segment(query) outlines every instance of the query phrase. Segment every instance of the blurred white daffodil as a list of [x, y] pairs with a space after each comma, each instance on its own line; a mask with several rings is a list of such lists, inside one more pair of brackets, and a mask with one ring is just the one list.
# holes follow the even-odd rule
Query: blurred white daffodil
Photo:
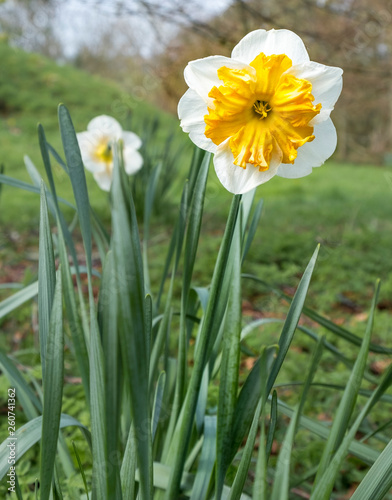
[[326, 66], [311, 61], [302, 40], [293, 32], [286, 30], [256, 30], [244, 37], [233, 49], [231, 58], [220, 56], [213, 56], [189, 62], [184, 73], [189, 88], [179, 102], [178, 112], [182, 128], [197, 146], [214, 154], [214, 166], [218, 177], [226, 189], [235, 194], [244, 193], [278, 175], [284, 177], [295, 178], [307, 175], [332, 155], [337, 143], [336, 130], [330, 118], [330, 114], [341, 92], [343, 71], [339, 68]]
[[83, 162], [86, 169], [93, 173], [94, 178], [102, 190], [109, 191], [111, 186], [113, 169], [113, 144], [121, 139], [123, 148], [122, 151], [124, 162], [124, 166], [126, 173], [130, 175], [135, 173], [142, 167], [143, 159], [138, 150], [142, 143], [141, 139], [133, 132], [123, 131], [122, 127], [114, 118], [105, 115], [101, 115], [90, 121], [86, 131], [77, 134]]

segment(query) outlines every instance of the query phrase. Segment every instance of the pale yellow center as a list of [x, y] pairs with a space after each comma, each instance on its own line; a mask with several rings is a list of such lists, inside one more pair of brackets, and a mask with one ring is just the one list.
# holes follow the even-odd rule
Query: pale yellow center
[[314, 139], [313, 127], [308, 124], [320, 111], [321, 104], [313, 105], [312, 86], [310, 82], [285, 73], [292, 65], [291, 59], [284, 54], [267, 56], [261, 52], [250, 64], [250, 69], [232, 69], [222, 66], [218, 71], [218, 76], [223, 85], [213, 87], [208, 95], [213, 99], [213, 104], [208, 107], [208, 114], [203, 118], [206, 124], [205, 135], [218, 145], [228, 139], [235, 164], [245, 169], [247, 163], [252, 164], [261, 171], [268, 170], [272, 158], [282, 156], [281, 163], [294, 163], [298, 148]]
[[106, 138], [102, 138], [99, 142], [94, 151], [94, 155], [98, 161], [108, 163], [112, 163], [113, 159], [112, 147], [111, 147], [110, 143]]

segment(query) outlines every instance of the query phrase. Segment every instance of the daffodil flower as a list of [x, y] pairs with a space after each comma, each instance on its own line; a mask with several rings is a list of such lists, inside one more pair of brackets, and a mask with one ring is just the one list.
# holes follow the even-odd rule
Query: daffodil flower
[[231, 58], [220, 56], [213, 56], [189, 62], [183, 75], [189, 88], [179, 102], [178, 112], [182, 128], [197, 146], [214, 154], [214, 166], [218, 177], [226, 189], [235, 194], [244, 193], [269, 180], [275, 175], [291, 178], [301, 177], [310, 174], [313, 168], [322, 165], [333, 153], [337, 144], [336, 130], [330, 118], [330, 114], [342, 90], [342, 69], [312, 62], [302, 41], [296, 34], [287, 30], [256, 30], [244, 37], [233, 49]]
[[109, 191], [111, 186], [113, 169], [113, 145], [118, 141], [122, 141], [122, 151], [124, 162], [124, 166], [126, 173], [130, 175], [135, 173], [142, 167], [143, 159], [138, 150], [142, 143], [141, 139], [133, 132], [123, 131], [122, 127], [114, 118], [105, 115], [101, 115], [90, 121], [86, 131], [77, 134], [78, 140], [83, 162], [86, 169], [93, 173], [94, 178], [102, 190]]

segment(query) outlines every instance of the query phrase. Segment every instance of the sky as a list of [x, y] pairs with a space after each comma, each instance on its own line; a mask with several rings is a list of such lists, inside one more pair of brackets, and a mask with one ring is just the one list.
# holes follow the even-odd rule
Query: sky
[[[176, 23], [169, 20], [165, 22], [154, 23], [153, 29], [145, 13], [140, 7], [140, 3], [136, 0], [69, 0], [51, 0], [54, 7], [48, 8], [43, 1], [35, 0], [34, 14], [29, 19], [24, 15], [16, 0], [7, 0], [0, 7], [0, 16], [8, 14], [16, 21], [24, 24], [23, 34], [19, 45], [26, 49], [34, 45], [34, 41], [47, 26], [51, 24], [63, 46], [64, 53], [66, 58], [73, 58], [81, 46], [94, 44], [101, 34], [111, 28], [114, 23], [119, 20], [123, 28], [134, 41], [140, 54], [146, 57], [152, 54], [158, 45], [158, 36], [162, 39], [168, 39], [175, 35]], [[181, 0], [148, 0], [148, 3], [167, 10], [174, 9], [179, 6], [186, 10], [191, 18], [203, 20], [222, 11], [230, 4], [232, 0], [194, 0], [185, 2]], [[122, 4], [129, 11], [124, 13], [123, 7], [118, 13], [118, 4]]]

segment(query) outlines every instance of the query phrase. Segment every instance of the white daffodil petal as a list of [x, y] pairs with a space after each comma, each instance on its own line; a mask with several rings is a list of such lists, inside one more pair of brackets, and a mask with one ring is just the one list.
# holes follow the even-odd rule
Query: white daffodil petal
[[260, 29], [249, 33], [235, 46], [232, 52], [232, 58], [243, 62], [249, 64], [262, 52], [267, 56], [273, 55], [286, 54], [292, 61], [293, 65], [309, 61], [309, 56], [303, 42], [299, 36], [292, 32], [284, 29], [280, 30], [271, 30], [267, 31]]
[[272, 159], [268, 170], [260, 172], [258, 168], [251, 164], [247, 164], [246, 170], [233, 164], [233, 155], [230, 148], [228, 139], [217, 147], [217, 151], [214, 157], [214, 165], [217, 176], [224, 187], [230, 192], [236, 194], [243, 194], [264, 183], [271, 179], [276, 173], [281, 161], [282, 155], [278, 153]]
[[86, 129], [91, 132], [96, 137], [102, 136], [107, 137], [112, 140], [117, 140], [121, 139], [122, 135], [122, 128], [118, 121], [111, 117], [106, 115], [102, 115], [97, 117], [90, 121]]
[[308, 80], [312, 85], [312, 92], [315, 104], [321, 103], [322, 107], [320, 113], [309, 123], [311, 126], [326, 120], [329, 116], [342, 90], [343, 81], [342, 79], [343, 69], [336, 67], [332, 67], [313, 62], [307, 62], [291, 67], [286, 73], [291, 74], [300, 79]]
[[212, 105], [213, 100], [207, 96], [214, 86], [218, 87], [223, 83], [219, 80], [217, 72], [219, 68], [226, 67], [236, 69], [246, 69], [252, 73], [256, 72], [253, 68], [242, 62], [234, 59], [222, 56], [211, 56], [205, 58], [196, 60], [189, 62], [184, 72], [185, 80], [189, 87], [197, 92], [203, 99], [206, 103]]
[[314, 126], [314, 131], [315, 139], [311, 142], [305, 144], [299, 148], [297, 157], [293, 165], [289, 164], [281, 164], [276, 175], [287, 178], [298, 178], [303, 177], [311, 173], [313, 168], [321, 166], [335, 151], [337, 143], [337, 137], [336, 130], [330, 118], [325, 121]]
[[112, 180], [112, 172], [109, 173], [106, 169], [105, 171], [93, 174], [95, 180], [100, 188], [105, 191], [110, 191], [111, 184]]
[[143, 159], [140, 153], [136, 150], [132, 148], [128, 148], [124, 147], [123, 152], [124, 166], [125, 172], [129, 175], [136, 173], [142, 167], [143, 163]]
[[209, 139], [205, 135], [206, 124], [203, 117], [207, 114], [207, 106], [204, 100], [192, 89], [188, 89], [179, 102], [178, 107], [178, 115], [181, 122], [180, 124], [183, 131], [188, 133], [191, 140], [200, 148], [210, 152], [215, 153], [216, 149], [216, 145]]
[[83, 161], [84, 161], [85, 157], [90, 156], [91, 152], [93, 152], [97, 144], [97, 141], [95, 135], [88, 131], [84, 131], [76, 134]]
[[85, 169], [93, 173], [100, 173], [106, 170], [107, 167], [105, 162], [95, 161], [94, 160], [90, 158], [86, 158], [83, 162]]
[[124, 148], [130, 148], [135, 149], [135, 150], [140, 148], [142, 144], [142, 141], [139, 136], [132, 132], [127, 131], [123, 131], [122, 134], [122, 139], [124, 144]]

